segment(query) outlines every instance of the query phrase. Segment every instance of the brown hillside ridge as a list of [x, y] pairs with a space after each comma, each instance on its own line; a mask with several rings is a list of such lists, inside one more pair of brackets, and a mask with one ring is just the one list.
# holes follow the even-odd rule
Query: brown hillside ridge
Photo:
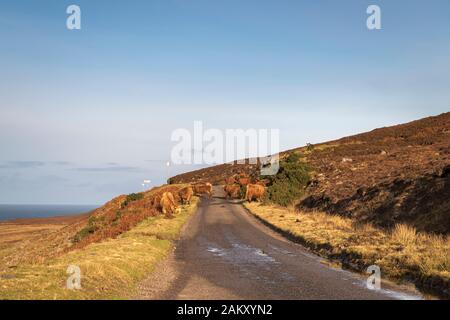
[[227, 184], [227, 179], [230, 179], [230, 177], [237, 177], [242, 174], [256, 178], [258, 171], [259, 165], [257, 160], [255, 164], [250, 164], [248, 160], [246, 160], [246, 163], [240, 164], [236, 162], [217, 165], [212, 167], [201, 169], [177, 175], [169, 179], [170, 184], [185, 183], [205, 183], [209, 182], [213, 185], [223, 185]]
[[313, 182], [308, 189], [309, 196], [300, 203], [299, 207], [303, 209], [319, 209], [357, 219], [364, 222], [371, 222], [383, 227], [390, 227], [399, 222], [410, 224], [420, 231], [430, 231], [448, 234], [450, 227], [450, 112], [439, 116], [427, 118], [402, 125], [378, 129], [318, 146], [316, 150], [307, 156], [308, 161], [315, 168], [316, 172]]
[[[404, 124], [383, 128], [333, 141], [291, 150], [281, 153], [281, 158], [292, 152], [299, 153], [304, 161], [308, 162], [313, 169], [311, 182], [303, 199], [299, 199], [297, 208], [304, 210], [319, 210], [356, 219], [362, 222], [370, 222], [379, 227], [390, 228], [397, 223], [406, 223], [421, 231], [449, 234], [450, 228], [450, 113], [445, 113], [438, 116], [430, 117]], [[258, 177], [258, 165], [248, 165], [224, 164], [179, 175], [170, 180], [175, 183], [201, 181], [209, 181], [215, 184], [225, 184], [226, 178], [243, 172], [252, 177]]]
[[[12, 221], [0, 223], [0, 228], [6, 230], [11, 229], [12, 231], [8, 233], [9, 237], [0, 237], [0, 251], [6, 249], [0, 253], [0, 272], [5, 268], [12, 268], [25, 263], [42, 263], [51, 258], [55, 258], [73, 250], [83, 248], [92, 243], [98, 243], [107, 239], [113, 239], [134, 227], [147, 218], [163, 214], [154, 202], [165, 192], [172, 192], [175, 196], [175, 202], [180, 203], [178, 191], [186, 185], [164, 185], [138, 194], [122, 195], [115, 198], [88, 214], [62, 218], [33, 219]], [[25, 225], [26, 229], [20, 225]]]

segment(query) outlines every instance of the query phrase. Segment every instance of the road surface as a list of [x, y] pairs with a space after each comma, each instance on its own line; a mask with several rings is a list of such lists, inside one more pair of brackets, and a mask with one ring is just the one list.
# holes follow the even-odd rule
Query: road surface
[[138, 299], [397, 299], [421, 298], [390, 289], [375, 291], [367, 289], [364, 278], [350, 272], [330, 267], [319, 257], [311, 253], [303, 247], [287, 240], [258, 221], [245, 210], [241, 204], [218, 197], [210, 199], [202, 199], [197, 212], [185, 227], [173, 253], [168, 259], [158, 265], [150, 277], [141, 283]]

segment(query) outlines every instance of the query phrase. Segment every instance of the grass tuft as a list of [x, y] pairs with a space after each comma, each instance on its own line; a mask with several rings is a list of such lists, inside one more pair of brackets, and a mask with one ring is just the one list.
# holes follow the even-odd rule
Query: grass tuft
[[418, 235], [416, 229], [407, 225], [401, 224], [396, 224], [391, 234], [391, 238], [394, 242], [398, 242], [399, 243], [405, 247], [413, 246], [417, 243], [418, 237]]

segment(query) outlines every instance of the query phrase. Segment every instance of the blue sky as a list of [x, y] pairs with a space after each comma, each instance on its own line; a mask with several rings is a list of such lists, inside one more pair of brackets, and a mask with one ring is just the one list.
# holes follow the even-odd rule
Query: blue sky
[[[327, 140], [449, 111], [450, 63], [450, 2], [446, 0], [416, 1], [319, 0], [315, 1], [236, 0], [86, 1], [17, 1], [0, 2], [0, 198], [0, 203], [101, 203], [118, 194], [140, 191], [142, 179], [151, 179], [155, 185], [162, 183], [168, 175], [191, 169], [187, 167], [164, 167], [174, 143], [170, 141], [171, 132], [177, 128], [192, 129], [194, 120], [202, 120], [207, 128], [279, 128], [281, 137], [281, 150]], [[382, 14], [382, 30], [370, 31], [366, 28], [366, 9], [369, 4], [379, 4]], [[66, 27], [66, 7], [71, 4], [80, 5], [82, 14], [82, 30], [69, 31]]]

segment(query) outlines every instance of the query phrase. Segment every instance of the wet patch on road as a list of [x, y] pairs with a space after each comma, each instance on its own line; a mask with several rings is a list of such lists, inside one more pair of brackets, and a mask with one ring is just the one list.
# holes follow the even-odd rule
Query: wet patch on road
[[266, 253], [262, 250], [251, 246], [242, 244], [235, 243], [229, 248], [221, 248], [214, 246], [208, 246], [207, 251], [211, 253], [216, 256], [222, 257], [232, 264], [237, 265], [249, 265], [253, 264], [258, 265], [277, 264], [281, 264], [272, 257]]

